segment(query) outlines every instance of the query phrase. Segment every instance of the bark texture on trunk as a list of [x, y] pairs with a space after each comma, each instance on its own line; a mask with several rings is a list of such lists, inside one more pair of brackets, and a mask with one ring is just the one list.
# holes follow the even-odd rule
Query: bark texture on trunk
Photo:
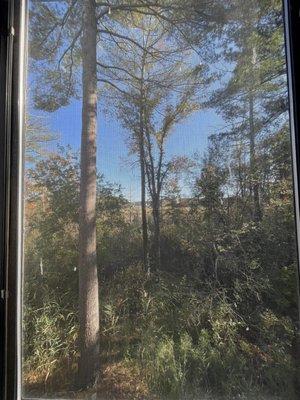
[[138, 136], [139, 146], [140, 171], [141, 177], [141, 203], [142, 225], [143, 249], [143, 266], [147, 271], [149, 267], [149, 260], [148, 237], [147, 210], [146, 209], [146, 175], [145, 154], [144, 131], [144, 110], [143, 103], [144, 99], [143, 86], [143, 76], [142, 74], [141, 85], [141, 100], [139, 114], [140, 112], [139, 119], [140, 117], [139, 126], [139, 132]]
[[85, 387], [94, 382], [97, 374], [99, 354], [99, 305], [96, 242], [96, 144], [97, 122], [97, 86], [96, 63], [96, 47], [97, 33], [95, 0], [83, 0], [83, 24], [82, 47], [82, 86], [83, 90], [82, 101], [82, 125], [81, 148], [81, 166], [80, 199], [79, 247], [79, 316], [80, 330], [79, 334], [80, 354], [78, 369], [78, 386]]
[[148, 237], [148, 231], [146, 203], [146, 181], [145, 164], [145, 160], [144, 141], [143, 134], [141, 131], [140, 136], [140, 162], [141, 184], [141, 203], [142, 225], [143, 247], [143, 260], [144, 268], [148, 270], [149, 264], [149, 260]]
[[254, 119], [254, 101], [253, 96], [254, 95], [250, 94], [249, 99], [249, 126], [250, 156], [250, 188], [253, 201], [253, 219], [258, 222], [261, 218], [261, 213], [259, 193], [259, 188], [257, 172], [256, 148], [255, 132]]
[[160, 233], [160, 224], [161, 220], [160, 211], [160, 196], [159, 194], [155, 194], [152, 199], [152, 204], [153, 202], [152, 209], [153, 221], [154, 225], [153, 244], [154, 262], [153, 269], [154, 271], [159, 270], [160, 270], [161, 264], [161, 245], [160, 240], [161, 242]]
[[[256, 142], [256, 135], [254, 119], [254, 96], [252, 92], [252, 88], [250, 88], [249, 99], [249, 130], [250, 152], [250, 188], [253, 201], [253, 221], [261, 221], [261, 212], [259, 190], [259, 186], [257, 172]], [[256, 80], [254, 74], [254, 70], [257, 60], [256, 49], [254, 46], [251, 50], [251, 76], [252, 84], [254, 85]]]
[[145, 136], [144, 121], [144, 103], [145, 99], [144, 86], [144, 79], [145, 67], [146, 53], [144, 50], [141, 65], [140, 90], [139, 119], [139, 131], [138, 135], [139, 153], [140, 166], [141, 186], [141, 204], [142, 226], [143, 253], [143, 265], [145, 270], [149, 270], [149, 255], [148, 232], [147, 212], [146, 207], [146, 166], [145, 141], [144, 134]]

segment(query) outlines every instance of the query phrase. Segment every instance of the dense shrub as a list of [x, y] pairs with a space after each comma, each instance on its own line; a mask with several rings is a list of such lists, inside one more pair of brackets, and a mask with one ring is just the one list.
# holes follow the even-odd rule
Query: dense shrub
[[[155, 273], [147, 271], [141, 263], [142, 249], [140, 221], [136, 210], [123, 198], [119, 189], [99, 179], [97, 206], [97, 224], [98, 266], [100, 282], [100, 358], [101, 371], [134, 371], [134, 376], [150, 399], [198, 399], [199, 393], [216, 398], [230, 399], [259, 394], [291, 399], [295, 398], [293, 381], [295, 376], [295, 324], [297, 308], [294, 274], [296, 269], [291, 194], [281, 187], [276, 187], [273, 199], [265, 208], [263, 217], [259, 223], [241, 217], [241, 210], [234, 202], [229, 211], [224, 205], [221, 189], [214, 186], [214, 191], [206, 196], [217, 196], [218, 214], [200, 196], [204, 182], [197, 181], [193, 201], [182, 211], [168, 209], [163, 216], [164, 223], [161, 234], [161, 266]], [[78, 299], [78, 205], [76, 201], [78, 182], [76, 162], [71, 157], [55, 156], [50, 163], [41, 163], [34, 173], [34, 198], [28, 201], [25, 250], [24, 331], [24, 377], [28, 394], [36, 384], [47, 394], [53, 388], [70, 388], [70, 383], [76, 382], [78, 347], [77, 303]], [[73, 189], [72, 207], [65, 213], [62, 195]], [[47, 184], [48, 188], [45, 196], [39, 198], [38, 193], [46, 193], [41, 188]]]

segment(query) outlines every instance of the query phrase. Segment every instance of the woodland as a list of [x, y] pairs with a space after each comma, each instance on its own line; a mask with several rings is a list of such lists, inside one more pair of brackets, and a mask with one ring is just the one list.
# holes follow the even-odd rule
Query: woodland
[[[283, 18], [281, 0], [84, 0], [29, 1], [28, 20], [28, 71], [25, 152], [26, 171], [25, 175], [23, 321], [23, 392], [26, 397], [134, 400], [219, 400], [232, 399], [295, 400], [300, 396], [300, 348], [293, 190]], [[126, 136], [126, 154], [137, 167], [140, 192], [137, 201], [130, 200], [118, 182], [110, 182], [98, 167], [101, 156], [102, 115], [118, 122]], [[176, 129], [207, 110], [213, 112], [222, 120], [222, 126], [209, 135], [207, 148], [195, 148], [194, 156], [178, 154], [169, 158], [168, 145]], [[82, 109], [81, 147], [52, 145], [59, 140], [38, 114], [51, 115], [68, 107], [74, 101], [80, 101]]]

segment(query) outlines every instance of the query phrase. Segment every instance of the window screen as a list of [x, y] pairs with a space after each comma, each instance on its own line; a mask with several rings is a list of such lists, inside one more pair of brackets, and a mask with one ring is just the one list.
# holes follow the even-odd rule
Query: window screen
[[297, 266], [291, 152], [282, 5], [280, 0], [127, 0], [50, 0], [28, 0], [26, 86], [24, 200], [24, 255], [22, 301], [22, 392], [24, 398], [131, 400], [223, 400], [227, 399], [292, 400], [298, 398], [300, 353], [296, 277]]

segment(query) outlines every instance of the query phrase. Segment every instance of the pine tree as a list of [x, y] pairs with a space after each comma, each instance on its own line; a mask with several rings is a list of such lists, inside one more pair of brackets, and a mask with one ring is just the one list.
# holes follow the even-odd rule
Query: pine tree
[[286, 123], [286, 83], [284, 59], [283, 37], [280, 5], [278, 1], [271, 2], [258, 2], [254, 0], [243, 4], [237, 3], [235, 9], [229, 17], [227, 27], [221, 41], [221, 57], [231, 71], [228, 79], [228, 73], [223, 74], [221, 87], [215, 91], [211, 104], [217, 108], [229, 127], [219, 136], [236, 144], [235, 148], [247, 149], [243, 157], [247, 166], [247, 172], [244, 177], [248, 183], [246, 187], [240, 180], [240, 189], [243, 194], [250, 198], [252, 219], [256, 221], [261, 220], [263, 209], [263, 194], [261, 182], [261, 148], [262, 138], [267, 137], [274, 129], [278, 129]]

